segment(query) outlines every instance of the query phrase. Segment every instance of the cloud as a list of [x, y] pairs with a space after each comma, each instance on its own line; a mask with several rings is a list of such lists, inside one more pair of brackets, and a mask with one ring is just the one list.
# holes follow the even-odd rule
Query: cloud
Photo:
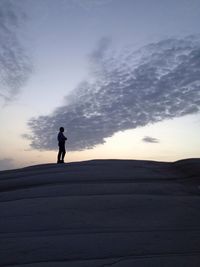
[[14, 160], [10, 158], [3, 158], [5, 159], [0, 159], [0, 172], [2, 170], [6, 170], [14, 168]]
[[93, 63], [97, 65], [102, 65], [102, 63], [105, 59], [106, 53], [108, 50], [111, 44], [111, 38], [107, 37], [104, 37], [100, 39], [95, 50], [91, 53], [89, 57], [90, 57], [91, 63]]
[[14, 1], [6, 0], [2, 0], [0, 3], [0, 59], [0, 98], [4, 99], [7, 102], [11, 100], [16, 97], [19, 93], [22, 86], [24, 85], [28, 78], [32, 69], [29, 57], [26, 54], [25, 50], [22, 45], [19, 39], [18, 34], [18, 30], [21, 26], [26, 17], [18, 5]]
[[116, 132], [135, 128], [167, 119], [184, 116], [185, 115], [199, 112], [200, 108], [200, 38], [193, 36], [189, 36], [182, 39], [171, 38], [147, 45], [137, 51], [127, 50], [124, 53], [108, 56], [108, 50], [105, 58], [103, 51], [100, 53], [93, 53], [97, 58], [102, 55], [101, 59], [95, 62], [99, 65], [97, 73], [93, 74], [92, 81], [84, 81], [73, 91], [66, 98], [66, 104], [59, 107], [51, 114], [30, 119], [28, 123], [32, 134], [28, 136], [31, 142], [31, 147], [35, 149], [50, 150], [57, 149], [56, 133], [60, 126], [64, 126], [67, 130], [68, 140], [68, 150], [73, 151], [83, 150], [105, 142], [105, 138], [112, 136]]
[[142, 140], [143, 142], [150, 143], [159, 143], [159, 140], [155, 138], [149, 136], [145, 136]]

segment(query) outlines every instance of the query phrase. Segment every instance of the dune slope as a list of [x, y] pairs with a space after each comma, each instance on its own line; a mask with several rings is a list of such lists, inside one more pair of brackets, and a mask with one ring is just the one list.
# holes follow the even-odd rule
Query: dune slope
[[0, 172], [0, 266], [55, 267], [69, 266], [74, 267], [94, 267], [113, 266], [117, 267], [148, 266], [200, 266], [200, 159], [189, 159], [172, 163], [126, 160], [98, 160], [65, 164], [50, 164], [33, 166], [21, 169]]

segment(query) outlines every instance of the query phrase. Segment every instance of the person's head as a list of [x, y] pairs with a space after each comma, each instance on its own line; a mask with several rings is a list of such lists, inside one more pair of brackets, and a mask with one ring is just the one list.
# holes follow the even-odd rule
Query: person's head
[[62, 127], [60, 127], [60, 132], [64, 132], [64, 128]]

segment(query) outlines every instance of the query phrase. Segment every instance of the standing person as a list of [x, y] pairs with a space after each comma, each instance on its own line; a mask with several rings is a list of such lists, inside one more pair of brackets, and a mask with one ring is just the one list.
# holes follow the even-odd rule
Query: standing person
[[65, 141], [68, 139], [64, 136], [63, 131], [64, 133], [64, 128], [62, 127], [60, 127], [60, 132], [58, 134], [58, 138], [57, 136], [59, 149], [57, 160], [57, 163], [64, 163], [64, 158], [66, 153], [65, 146]]

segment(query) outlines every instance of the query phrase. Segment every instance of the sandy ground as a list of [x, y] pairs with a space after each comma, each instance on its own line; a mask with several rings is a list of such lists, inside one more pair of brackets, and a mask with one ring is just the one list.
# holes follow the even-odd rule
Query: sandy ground
[[0, 266], [49, 267], [101, 267], [105, 266], [124, 267], [158, 267], [162, 266], [200, 267], [200, 159], [189, 159], [173, 163], [167, 163], [147, 161], [109, 160], [90, 161], [79, 163], [39, 165], [11, 171], [0, 171]]

